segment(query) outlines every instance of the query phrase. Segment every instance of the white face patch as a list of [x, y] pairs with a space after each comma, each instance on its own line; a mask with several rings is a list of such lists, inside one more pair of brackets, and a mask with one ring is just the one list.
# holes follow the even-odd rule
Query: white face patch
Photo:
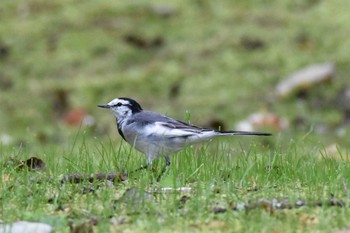
[[116, 98], [109, 102], [108, 105], [111, 106], [110, 109], [113, 113], [118, 119], [119, 120], [125, 117], [133, 115], [132, 114], [132, 112], [130, 108], [130, 102], [126, 100]]

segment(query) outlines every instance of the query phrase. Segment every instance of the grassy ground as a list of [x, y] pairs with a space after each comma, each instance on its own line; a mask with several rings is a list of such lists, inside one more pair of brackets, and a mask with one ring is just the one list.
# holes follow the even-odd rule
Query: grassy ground
[[[105, 181], [85, 182], [76, 184], [66, 183], [61, 184], [62, 174], [88, 174], [114, 171], [121, 172], [125, 169], [132, 170], [140, 166], [143, 162], [136, 153], [130, 153], [127, 147], [107, 146], [97, 142], [88, 145], [78, 146], [78, 152], [73, 155], [68, 151], [63, 155], [51, 150], [42, 153], [42, 157], [48, 166], [46, 172], [30, 172], [24, 169], [15, 169], [11, 166], [6, 166], [2, 171], [1, 201], [2, 209], [1, 215], [3, 220], [11, 222], [20, 219], [45, 222], [53, 225], [60, 232], [69, 230], [68, 225], [79, 232], [92, 231], [101, 232], [110, 230], [111, 232], [128, 231], [142, 232], [146, 231], [179, 232], [207, 231], [276, 232], [293, 232], [297, 231], [328, 232], [338, 228], [349, 227], [348, 221], [349, 213], [348, 205], [349, 193], [348, 188], [349, 164], [348, 161], [317, 157], [318, 151], [306, 151], [300, 148], [303, 142], [292, 143], [287, 150], [273, 150], [266, 148], [262, 151], [260, 144], [253, 145], [243, 153], [236, 154], [231, 152], [221, 143], [216, 143], [217, 147], [212, 153], [208, 147], [195, 152], [191, 147], [173, 157], [173, 162], [168, 172], [159, 183], [155, 182], [157, 173], [164, 162], [157, 162], [158, 170], [154, 173], [147, 171], [131, 174], [126, 181], [120, 182], [117, 178], [114, 183]], [[191, 191], [160, 191], [161, 187], [189, 187]], [[304, 203], [302, 207], [298, 207], [298, 203]]]
[[[82, 232], [94, 229], [98, 232], [143, 231], [228, 231], [255, 232], [310, 231], [329, 232], [335, 229], [348, 228], [349, 171], [348, 156], [348, 127], [342, 123], [343, 112], [336, 107], [336, 97], [342, 87], [346, 87], [350, 55], [348, 13], [350, 2], [345, 0], [317, 1], [222, 1], [215, 3], [208, 1], [166, 1], [110, 2], [82, 1], [22, 1], [2, 0], [0, 4], [0, 140], [1, 168], [0, 191], [0, 221], [11, 222], [18, 220], [42, 221], [52, 224], [58, 232], [69, 231], [69, 226]], [[121, 96], [128, 96], [137, 100], [146, 108], [183, 120], [190, 114], [191, 123], [202, 124], [218, 119], [228, 129], [233, 129], [238, 121], [257, 111], [268, 111], [289, 121], [289, 128], [282, 130], [266, 127], [258, 130], [273, 132], [274, 136], [267, 139], [255, 138], [238, 138], [215, 141], [203, 147], [190, 148], [174, 156], [169, 173], [158, 183], [154, 180], [165, 161], [158, 161], [156, 174], [149, 171], [129, 175], [128, 180], [111, 182], [101, 181], [59, 185], [64, 175], [75, 173], [84, 174], [131, 171], [144, 163], [144, 157], [121, 142], [110, 114], [95, 106]], [[324, 62], [334, 62], [337, 70], [336, 78], [331, 82], [316, 86], [302, 95], [293, 95], [285, 99], [274, 98], [273, 92], [277, 83], [290, 73], [309, 65]], [[80, 108], [95, 120], [93, 126], [67, 125], [67, 114]], [[48, 168], [44, 171], [34, 172], [16, 168], [19, 160], [25, 160], [34, 155], [43, 160]], [[153, 188], [168, 187], [191, 187], [191, 192], [163, 192]], [[275, 203], [287, 201], [293, 208], [276, 208]], [[333, 156], [329, 157], [329, 145], [334, 145]], [[303, 207], [294, 208], [297, 201], [306, 203]], [[15, 158], [12, 164], [8, 162], [11, 157]]]

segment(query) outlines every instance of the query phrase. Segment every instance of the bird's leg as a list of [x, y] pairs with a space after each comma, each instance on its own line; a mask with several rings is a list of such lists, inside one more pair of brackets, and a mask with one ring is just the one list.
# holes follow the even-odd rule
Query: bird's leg
[[[158, 176], [156, 180], [158, 183], [165, 172], [166, 173], [167, 172], [169, 167], [171, 163], [170, 158], [168, 155], [165, 155], [166, 164], [163, 168], [161, 172]], [[134, 173], [148, 168], [152, 169], [150, 170], [154, 172], [156, 171], [155, 167], [152, 166], [152, 161], [154, 160], [147, 160], [147, 164], [145, 165], [143, 165], [139, 168], [131, 172], [132, 173]], [[149, 158], [151, 158], [150, 156]]]
[[144, 165], [143, 165], [137, 169], [132, 172], [137, 172], [141, 170], [147, 169], [149, 166], [148, 164]]
[[170, 166], [171, 162], [169, 155], [165, 155], [164, 158], [165, 156], [166, 163], [166, 167]]
[[169, 167], [171, 163], [170, 159], [168, 155], [165, 155], [166, 164], [165, 167], [164, 166], [161, 172], [157, 178], [157, 181], [158, 183], [163, 175], [164, 174], [168, 172]]
[[145, 169], [150, 168], [151, 168], [152, 171], [154, 171], [154, 167], [152, 165], [153, 159], [152, 161], [152, 156], [147, 156], [147, 161], [145, 165], [143, 165], [137, 169], [131, 172], [133, 173], [138, 172]]
[[136, 169], [129, 173], [132, 174], [138, 172], [142, 170], [146, 169], [151, 166], [152, 168], [152, 164], [146, 163], [148, 164], [143, 165], [140, 167]]

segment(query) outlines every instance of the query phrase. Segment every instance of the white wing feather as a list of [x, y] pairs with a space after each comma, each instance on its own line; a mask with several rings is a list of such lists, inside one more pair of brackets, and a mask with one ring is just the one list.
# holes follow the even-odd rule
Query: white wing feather
[[202, 131], [195, 129], [197, 128], [187, 127], [177, 128], [174, 124], [163, 122], [153, 122], [155, 123], [145, 127], [145, 129], [147, 133], [145, 134], [154, 135], [158, 135], [164, 137], [186, 137], [190, 136], [197, 135], [202, 132]]

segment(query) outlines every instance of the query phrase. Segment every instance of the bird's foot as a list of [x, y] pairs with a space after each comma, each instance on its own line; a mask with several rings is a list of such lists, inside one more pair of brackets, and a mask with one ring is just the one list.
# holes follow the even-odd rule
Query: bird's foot
[[167, 173], [168, 173], [169, 168], [170, 164], [171, 163], [167, 163], [166, 166], [164, 166], [161, 172], [158, 176], [156, 181], [159, 182], [163, 176]]

